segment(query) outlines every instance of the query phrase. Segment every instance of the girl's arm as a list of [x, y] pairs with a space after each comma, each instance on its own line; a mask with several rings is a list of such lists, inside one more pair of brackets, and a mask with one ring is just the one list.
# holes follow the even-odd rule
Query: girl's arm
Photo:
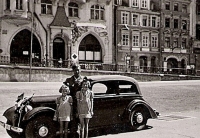
[[93, 104], [94, 94], [91, 90], [90, 102], [91, 100], [91, 114], [93, 115], [94, 114], [93, 111]]

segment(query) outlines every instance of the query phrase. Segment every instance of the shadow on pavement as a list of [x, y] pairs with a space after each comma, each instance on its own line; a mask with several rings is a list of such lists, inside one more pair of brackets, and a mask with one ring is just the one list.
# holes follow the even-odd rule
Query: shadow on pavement
[[[94, 137], [106, 135], [111, 134], [117, 134], [122, 133], [133, 132], [133, 130], [129, 127], [126, 125], [114, 125], [116, 126], [107, 127], [98, 129], [94, 129], [89, 131], [89, 137]], [[154, 127], [150, 126], [146, 126], [146, 128], [142, 130], [139, 131], [141, 131], [151, 129]]]

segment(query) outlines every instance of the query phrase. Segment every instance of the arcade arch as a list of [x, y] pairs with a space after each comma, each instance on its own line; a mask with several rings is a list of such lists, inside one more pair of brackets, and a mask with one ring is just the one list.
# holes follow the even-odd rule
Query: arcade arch
[[[10, 63], [25, 64], [29, 64], [30, 55], [31, 39], [31, 33], [28, 29], [24, 29], [17, 33], [13, 38], [11, 42], [10, 51]], [[41, 61], [41, 47], [39, 42], [36, 36], [33, 33], [32, 46], [32, 59], [33, 65], [39, 65]]]
[[91, 62], [102, 63], [102, 49], [100, 44], [96, 37], [91, 34], [89, 34], [83, 38], [79, 46], [79, 61], [80, 63]]

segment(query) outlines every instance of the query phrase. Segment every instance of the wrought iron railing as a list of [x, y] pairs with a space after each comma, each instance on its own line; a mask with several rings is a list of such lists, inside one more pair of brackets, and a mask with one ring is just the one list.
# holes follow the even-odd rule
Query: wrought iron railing
[[[90, 62], [92, 63], [80, 63], [81, 69], [88, 70], [96, 70], [115, 71], [127, 72], [146, 73], [154, 73], [173, 74], [194, 75], [196, 74], [194, 69], [178, 68], [168, 68], [158, 67], [140, 66], [130, 66], [124, 65], [108, 64], [98, 63], [94, 63]], [[62, 62], [59, 61], [61, 60], [56, 59], [48, 60], [48, 62], [46, 65], [46, 61], [45, 60], [37, 59], [32, 59], [32, 66], [43, 67], [44, 67], [47, 65], [50, 67], [59, 68], [71, 68], [71, 60], [62, 60]], [[29, 58], [11, 58], [10, 61], [11, 64], [29, 66], [30, 64]]]

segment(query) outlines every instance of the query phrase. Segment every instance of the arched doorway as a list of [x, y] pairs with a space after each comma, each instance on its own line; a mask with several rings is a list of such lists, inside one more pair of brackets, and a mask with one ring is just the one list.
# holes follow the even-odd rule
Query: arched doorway
[[139, 58], [140, 64], [140, 72], [147, 72], [147, 57], [146, 56], [142, 56]]
[[62, 61], [65, 60], [65, 43], [63, 39], [61, 38], [55, 38], [53, 42], [53, 58], [54, 64], [53, 62], [54, 66], [58, 66], [58, 62], [61, 58]]
[[169, 73], [178, 73], [178, 63], [177, 59], [173, 58], [169, 58], [167, 61], [167, 69]]
[[101, 46], [99, 42], [95, 36], [94, 38], [94, 36], [90, 34], [86, 36], [81, 42], [79, 48], [79, 62], [82, 63], [102, 63], [102, 51]]
[[[11, 63], [24, 64], [24, 65], [29, 64], [30, 55], [31, 39], [31, 32], [29, 30], [25, 29], [25, 30], [20, 31], [13, 39], [11, 43], [10, 52], [10, 61]], [[35, 35], [33, 35], [32, 46], [32, 61], [33, 65], [39, 66], [41, 61], [41, 49], [40, 44], [38, 40]]]

